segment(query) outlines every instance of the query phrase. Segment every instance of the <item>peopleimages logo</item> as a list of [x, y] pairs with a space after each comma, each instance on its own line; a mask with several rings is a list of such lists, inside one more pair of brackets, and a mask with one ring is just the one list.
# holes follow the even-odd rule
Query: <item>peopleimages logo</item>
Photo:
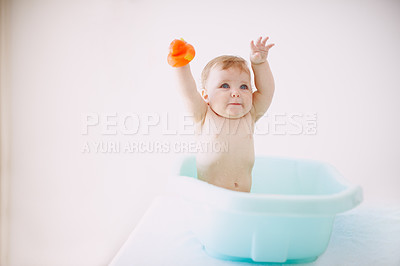
[[[81, 135], [87, 135], [94, 134], [106, 136], [117, 135], [150, 135], [156, 131], [160, 132], [164, 135], [192, 135], [196, 134], [195, 125], [191, 115], [187, 114], [173, 115], [166, 113], [146, 113], [140, 114], [136, 113], [126, 114], [110, 113], [106, 114], [92, 113], [82, 115], [82, 124]], [[254, 130], [254, 135], [315, 135], [317, 132], [317, 113], [298, 113], [283, 113], [267, 114], [262, 117], [256, 122]], [[209, 123], [212, 127], [222, 129], [223, 125], [217, 125], [211, 117]], [[235, 129], [229, 134], [236, 134]], [[246, 126], [251, 129], [251, 124]]]
[[[82, 114], [81, 135], [85, 141], [81, 151], [83, 153], [159, 153], [182, 152], [196, 153], [199, 152], [227, 152], [229, 148], [228, 143], [212, 141], [196, 141], [196, 135], [200, 135], [205, 136], [218, 134], [222, 132], [225, 134], [238, 134], [238, 130], [244, 131], [248, 134], [257, 135], [317, 135], [317, 113], [281, 113], [267, 114], [262, 117], [254, 124], [243, 119], [233, 127], [228, 124], [234, 123], [234, 120], [227, 119], [221, 123], [221, 119], [218, 124], [213, 118], [207, 118], [201, 129], [194, 122], [191, 115], [186, 113], [176, 114], [172, 114], [167, 112], [159, 113], [114, 113], [90, 113]], [[194, 136], [193, 140], [187, 141], [173, 141], [169, 140], [173, 136]], [[162, 140], [155, 140], [152, 136], [162, 136]], [[239, 123], [244, 123], [240, 127]]]

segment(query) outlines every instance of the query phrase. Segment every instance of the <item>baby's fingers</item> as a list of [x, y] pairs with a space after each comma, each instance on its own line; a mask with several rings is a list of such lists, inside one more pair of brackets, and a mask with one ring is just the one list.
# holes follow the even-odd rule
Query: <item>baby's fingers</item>
[[266, 43], [269, 38], [268, 36], [261, 42], [261, 43], [264, 47]]
[[266, 46], [267, 51], [268, 50], [274, 46], [276, 44], [270, 44]]
[[257, 41], [256, 45], [258, 46], [262, 43], [261, 40], [262, 42], [262, 37], [259, 37], [257, 40]]
[[254, 50], [256, 49], [256, 47], [253, 40], [252, 40], [250, 44], [251, 45], [251, 49]]

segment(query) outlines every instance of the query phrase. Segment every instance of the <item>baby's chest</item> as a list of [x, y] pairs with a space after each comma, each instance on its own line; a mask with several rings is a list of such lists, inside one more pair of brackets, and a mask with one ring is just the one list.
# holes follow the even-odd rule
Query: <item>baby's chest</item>
[[203, 124], [198, 130], [198, 133], [204, 138], [208, 139], [232, 141], [236, 142], [241, 141], [252, 140], [254, 131], [254, 123], [252, 118], [250, 114], [246, 114], [244, 117], [237, 119], [231, 119], [215, 115], [216, 114], [207, 114], [207, 115]]

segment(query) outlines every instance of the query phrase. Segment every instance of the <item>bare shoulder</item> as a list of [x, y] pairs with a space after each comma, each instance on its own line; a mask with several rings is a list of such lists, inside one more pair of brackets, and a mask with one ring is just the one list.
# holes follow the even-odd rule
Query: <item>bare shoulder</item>
[[200, 106], [197, 107], [196, 110], [193, 110], [193, 114], [194, 122], [197, 124], [204, 124], [205, 118], [206, 118], [209, 111], [209, 106], [203, 101]]
[[213, 115], [213, 111], [211, 109], [208, 104], [205, 104], [205, 110], [196, 116], [195, 121], [196, 127], [200, 127], [201, 128], [206, 124], [209, 119], [208, 118]]
[[254, 123], [258, 120], [256, 111], [254, 106], [253, 104], [249, 112], [250, 117], [251, 115], [252, 120]]

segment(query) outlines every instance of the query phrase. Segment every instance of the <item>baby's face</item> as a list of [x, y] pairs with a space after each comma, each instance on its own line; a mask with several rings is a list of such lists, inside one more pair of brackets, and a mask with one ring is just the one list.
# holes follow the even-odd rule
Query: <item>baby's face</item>
[[206, 100], [209, 104], [212, 110], [221, 116], [228, 118], [238, 118], [242, 117], [249, 112], [252, 106], [252, 94], [250, 78], [250, 74], [237, 68], [231, 68], [224, 70], [219, 66], [216, 66], [211, 69], [206, 83], [205, 90], [207, 95]]

